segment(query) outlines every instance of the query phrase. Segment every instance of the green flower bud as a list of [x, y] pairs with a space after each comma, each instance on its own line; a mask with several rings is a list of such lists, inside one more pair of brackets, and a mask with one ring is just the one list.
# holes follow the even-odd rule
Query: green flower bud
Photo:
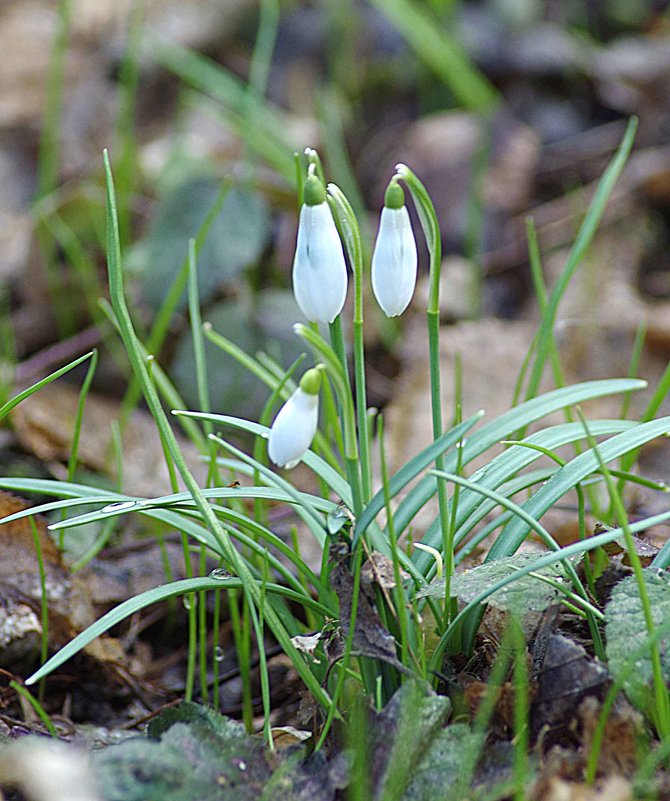
[[321, 180], [315, 174], [309, 174], [305, 182], [304, 189], [304, 204], [311, 207], [323, 204], [326, 200], [326, 190]]
[[405, 204], [405, 198], [404, 191], [397, 181], [392, 180], [389, 184], [385, 192], [384, 205], [386, 208], [393, 209], [401, 209]]

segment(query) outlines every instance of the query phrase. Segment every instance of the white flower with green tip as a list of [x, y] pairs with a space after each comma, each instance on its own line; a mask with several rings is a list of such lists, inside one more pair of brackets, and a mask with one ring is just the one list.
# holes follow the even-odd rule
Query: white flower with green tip
[[321, 380], [321, 370], [313, 367], [304, 374], [298, 387], [286, 402], [277, 415], [270, 430], [268, 446], [268, 454], [272, 462], [280, 467], [291, 468], [299, 463], [309, 448], [317, 430], [318, 420], [318, 403]]
[[388, 317], [398, 316], [404, 312], [412, 298], [416, 284], [418, 259], [416, 244], [407, 209], [404, 203], [404, 192], [396, 182], [392, 181], [386, 191], [385, 204], [381, 214], [379, 229], [372, 258], [371, 275], [373, 292], [381, 308]]
[[348, 280], [342, 244], [328, 203], [323, 185], [317, 176], [309, 174], [304, 189], [304, 203], [301, 209], [293, 268], [293, 287], [296, 300], [305, 317], [311, 322], [332, 323], [342, 310], [346, 297]]

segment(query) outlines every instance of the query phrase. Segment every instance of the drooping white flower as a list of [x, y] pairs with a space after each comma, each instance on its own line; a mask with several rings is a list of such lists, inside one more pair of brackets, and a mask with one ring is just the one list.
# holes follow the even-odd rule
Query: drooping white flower
[[318, 402], [321, 379], [321, 370], [314, 368], [307, 371], [303, 376], [298, 387], [286, 402], [277, 415], [270, 430], [268, 446], [268, 454], [273, 463], [280, 467], [291, 468], [298, 464], [310, 446], [317, 429], [318, 419]]
[[325, 189], [316, 175], [309, 175], [305, 184], [304, 203], [301, 209], [293, 268], [293, 287], [296, 300], [305, 317], [312, 322], [331, 323], [342, 310], [346, 296], [348, 279], [342, 244], [329, 206], [325, 198]]
[[373, 292], [384, 313], [389, 317], [400, 315], [409, 305], [415, 289], [417, 273], [417, 249], [407, 209], [404, 204], [404, 192], [398, 184], [392, 181], [387, 190], [385, 198], [385, 205], [381, 214], [379, 229], [372, 258], [371, 275]]

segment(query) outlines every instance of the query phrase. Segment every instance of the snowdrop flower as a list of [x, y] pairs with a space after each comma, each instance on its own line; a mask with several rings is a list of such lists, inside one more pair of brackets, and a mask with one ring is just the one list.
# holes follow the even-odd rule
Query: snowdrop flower
[[371, 274], [373, 292], [384, 313], [389, 317], [400, 315], [409, 305], [415, 288], [417, 273], [417, 249], [407, 209], [404, 204], [404, 193], [402, 187], [392, 180], [387, 189], [378, 232], [372, 259]]
[[281, 409], [274, 420], [269, 436], [268, 454], [273, 463], [280, 467], [291, 468], [298, 464], [308, 449], [316, 432], [318, 420], [318, 400], [321, 381], [321, 369], [313, 368], [305, 372], [298, 387]]
[[343, 250], [322, 182], [312, 172], [307, 178], [304, 189], [304, 202], [300, 214], [296, 250], [293, 266], [293, 287], [296, 300], [305, 317], [312, 322], [331, 323], [341, 311], [345, 301], [348, 281]]

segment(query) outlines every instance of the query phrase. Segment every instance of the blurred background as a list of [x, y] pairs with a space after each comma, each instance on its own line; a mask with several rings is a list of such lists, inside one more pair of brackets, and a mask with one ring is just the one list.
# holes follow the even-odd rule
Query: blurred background
[[[153, 371], [167, 408], [198, 407], [186, 289], [188, 238], [196, 237], [202, 317], [220, 335], [249, 353], [264, 352], [286, 369], [303, 350], [291, 327], [301, 318], [290, 287], [298, 212], [296, 153], [315, 146], [321, 154], [327, 176], [345, 191], [360, 220], [369, 257], [385, 188], [399, 161], [410, 165], [432, 194], [439, 215], [443, 244], [441, 349], [445, 424], [450, 424], [460, 400], [464, 417], [484, 408], [490, 421], [527, 395], [517, 379], [537, 328], [546, 294], [557, 284], [599, 180], [634, 116], [639, 122], [634, 147], [609, 201], [597, 235], [582, 259], [559, 308], [555, 331], [561, 369], [548, 369], [541, 390], [576, 381], [633, 374], [649, 379], [649, 389], [626, 399], [604, 397], [586, 410], [590, 417], [641, 416], [670, 360], [670, 15], [665, 2], [638, 0], [314, 0], [0, 0], [0, 396], [4, 399], [96, 346], [100, 358], [86, 403], [78, 449], [71, 444], [87, 363], [18, 404], [0, 433], [0, 458], [5, 476], [58, 478], [154, 498], [171, 490], [162, 447], [108, 313], [103, 150], [108, 149], [115, 178], [127, 293], [136, 327], [154, 361]], [[114, 604], [184, 573], [180, 535], [136, 517], [111, 526], [83, 526], [58, 542], [83, 585], [75, 584], [44, 528], [42, 535], [64, 623], [49, 632], [55, 648]], [[427, 250], [415, 217], [421, 276], [413, 303], [400, 320], [387, 321], [366, 289], [366, 359], [369, 403], [383, 409], [391, 471], [432, 440], [425, 325]], [[134, 677], [181, 694], [188, 640], [177, 631], [166, 637], [161, 609], [136, 624], [150, 639], [131, 636], [66, 687], [71, 719], [105, 721], [142, 717], [151, 706], [132, 683]], [[257, 419], [270, 394], [266, 386], [210, 341], [207, 346], [212, 411]], [[32, 532], [0, 528], [1, 622], [25, 609], [25, 589], [36, 576]], [[645, 448], [638, 461], [643, 475], [670, 483], [670, 462], [666, 438]], [[280, 655], [271, 664], [274, 708], [297, 699], [297, 678]], [[625, 498], [631, 517], [667, 510], [666, 494], [631, 486]], [[580, 535], [575, 508], [569, 504], [542, 519], [561, 545]], [[240, 687], [231, 648], [220, 675], [230, 673], [221, 708], [238, 716]], [[202, 432], [179, 441], [189, 463], [204, 481]], [[131, 665], [120, 681], [101, 691], [98, 664]], [[530, 217], [537, 234], [543, 269], [531, 275], [527, 234]], [[280, 507], [272, 509], [272, 530], [289, 539], [295, 519]], [[0, 517], [22, 507], [22, 501], [0, 492]], [[302, 544], [302, 557], [320, 566], [321, 552]], [[664, 530], [646, 532], [653, 544], [668, 540]], [[297, 471], [290, 477], [308, 486], [313, 476]], [[350, 309], [344, 308], [344, 332], [350, 335]], [[432, 516], [414, 522], [414, 536]], [[16, 576], [29, 578], [15, 592]], [[670, 414], [667, 399], [657, 414]]]
[[[428, 186], [440, 216], [444, 246], [443, 307], [445, 358], [451, 371], [459, 358], [465, 366], [465, 410], [508, 408], [518, 368], [538, 320], [538, 305], [527, 262], [526, 217], [535, 221], [549, 287], [559, 273], [599, 177], [619, 144], [631, 114], [640, 117], [635, 149], [608, 208], [602, 230], [563, 305], [557, 331], [568, 379], [626, 374], [636, 332], [647, 329], [641, 369], [652, 378], [661, 374], [670, 353], [670, 21], [665, 2], [638, 0], [479, 0], [320, 0], [61, 0], [2, 0], [0, 10], [0, 340], [6, 394], [94, 345], [103, 347], [94, 389], [112, 405], [100, 413], [109, 415], [125, 392], [128, 366], [105, 311], [106, 284], [102, 150], [108, 148], [115, 175], [128, 288], [140, 330], [187, 405], [197, 404], [184, 286], [188, 238], [197, 237], [203, 320], [250, 353], [263, 349], [286, 366], [301, 351], [290, 325], [301, 318], [289, 288], [297, 215], [295, 152], [312, 145], [322, 154], [327, 174], [349, 196], [371, 248], [384, 189], [398, 161], [407, 162]], [[424, 277], [409, 313], [393, 325], [368, 305], [369, 400], [399, 417], [422, 403]], [[52, 460], [65, 458], [67, 435], [54, 433], [54, 409], [65, 419], [77, 396], [55, 385], [16, 409], [13, 425], [23, 447]], [[263, 386], [214, 346], [209, 350], [213, 408], [254, 418], [268, 395]], [[417, 226], [424, 276], [426, 251]], [[404, 425], [407, 442], [417, 433]]]

